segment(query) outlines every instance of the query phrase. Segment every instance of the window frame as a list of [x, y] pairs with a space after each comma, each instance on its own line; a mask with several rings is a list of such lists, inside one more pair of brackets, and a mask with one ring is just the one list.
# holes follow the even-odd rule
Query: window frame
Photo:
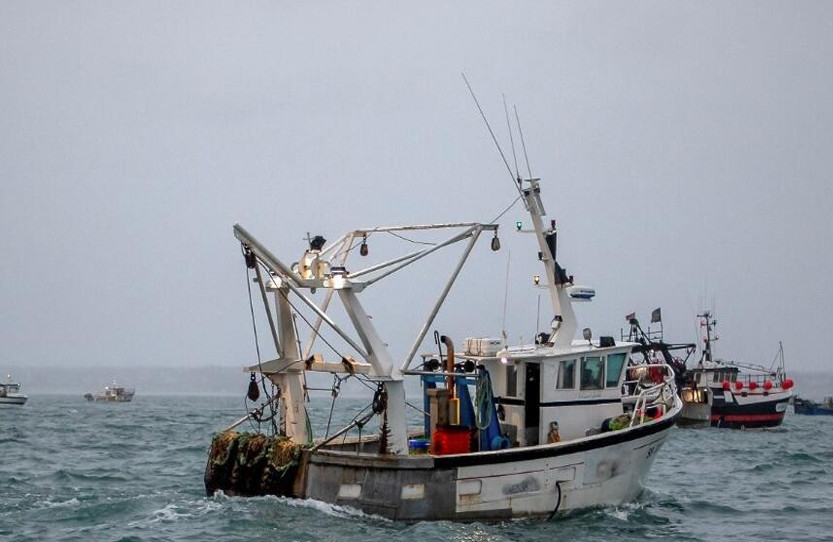
[[[606, 377], [606, 361], [604, 356], [599, 355], [597, 356], [582, 356], [580, 360], [581, 361], [579, 375], [579, 387], [580, 391], [601, 391], [605, 389]], [[596, 378], [594, 384], [595, 387], [585, 387], [584, 378], [585, 364], [589, 361], [596, 362], [601, 369], [599, 374]]]
[[[626, 362], [627, 354], [622, 352], [605, 355], [605, 389], [617, 388], [621, 379], [622, 372]], [[616, 379], [613, 383], [610, 379], [609, 363], [612, 356], [620, 357], [621, 360], [618, 371], [616, 375]]]
[[[578, 358], [572, 358], [559, 360], [557, 367], [557, 372], [555, 380], [555, 391], [571, 390], [575, 390], [577, 385], [576, 372], [577, 374], [576, 367], [578, 364]], [[564, 374], [563, 369], [567, 363], [572, 363], [571, 386], [562, 386], [563, 380], [562, 375]]]

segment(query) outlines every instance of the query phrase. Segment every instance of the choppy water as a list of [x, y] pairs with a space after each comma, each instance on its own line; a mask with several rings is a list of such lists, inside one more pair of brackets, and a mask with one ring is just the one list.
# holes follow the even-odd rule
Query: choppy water
[[[202, 479], [208, 445], [213, 433], [242, 414], [242, 399], [226, 397], [137, 397], [133, 403], [114, 405], [88, 404], [80, 397], [34, 396], [25, 407], [0, 409], [0, 540], [121, 540], [125, 541], [232, 540], [444, 540], [642, 540], [646, 538], [682, 540], [833, 539], [833, 417], [788, 416], [781, 429], [769, 431], [739, 431], [708, 429], [676, 429], [656, 460], [646, 491], [637, 502], [622, 506], [593, 509], [550, 521], [514, 521], [491, 524], [420, 523], [404, 525], [315, 502], [267, 498], [205, 498]], [[330, 401], [321, 399], [312, 405], [326, 416]], [[336, 410], [337, 417], [350, 419], [350, 408]], [[361, 408], [357, 400], [343, 400], [341, 404]]]

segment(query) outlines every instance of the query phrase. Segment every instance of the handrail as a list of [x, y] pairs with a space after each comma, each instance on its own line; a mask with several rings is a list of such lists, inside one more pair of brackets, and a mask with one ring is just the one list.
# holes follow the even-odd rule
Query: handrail
[[[674, 386], [674, 371], [667, 363], [660, 363], [658, 364], [644, 364], [628, 367], [625, 371], [640, 368], [651, 368], [655, 367], [664, 369], [665, 373], [663, 381], [643, 390], [637, 395], [630, 421], [629, 428], [635, 425], [638, 415], [640, 424], [645, 422], [645, 412], [649, 396], [655, 401], [658, 396], [663, 399], [663, 403], [667, 408], [668, 404], [668, 399], [673, 397], [676, 392]], [[623, 384], [632, 383], [638, 384], [642, 379], [626, 381]], [[666, 397], [666, 392], [670, 392], [670, 397]]]

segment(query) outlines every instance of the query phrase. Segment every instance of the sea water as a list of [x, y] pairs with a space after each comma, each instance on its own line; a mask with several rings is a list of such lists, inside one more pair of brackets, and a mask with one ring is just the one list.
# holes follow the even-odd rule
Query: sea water
[[[677, 540], [833, 540], [833, 417], [795, 416], [790, 410], [782, 426], [774, 430], [674, 429], [655, 461], [644, 493], [634, 503], [590, 509], [550, 520], [520, 520], [490, 523], [423, 522], [405, 525], [325, 503], [269, 497], [256, 498], [206, 497], [202, 480], [211, 435], [245, 413], [243, 397], [172, 396], [139, 396], [130, 404], [91, 404], [79, 396], [34, 395], [24, 407], [0, 409], [0, 539], [13, 541], [58, 540], [166, 541], [211, 540], [419, 541], [598, 540], [602, 541], [658, 539]], [[332, 425], [350, 420], [368, 401], [359, 399], [338, 399]], [[309, 403], [313, 416], [326, 422], [331, 401], [322, 396]]]

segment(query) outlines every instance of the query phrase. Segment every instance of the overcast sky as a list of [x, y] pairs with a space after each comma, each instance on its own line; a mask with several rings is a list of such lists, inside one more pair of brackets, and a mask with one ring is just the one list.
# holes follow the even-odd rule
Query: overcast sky
[[[239, 221], [289, 263], [300, 257], [307, 231], [334, 239], [347, 229], [382, 224], [493, 219], [517, 195], [459, 74], [465, 70], [504, 147], [510, 148], [500, 94], [519, 108], [533, 173], [541, 177], [547, 215], [560, 221], [559, 259], [576, 281], [597, 288], [595, 302], [577, 307], [581, 327], [591, 326], [595, 335], [616, 335], [634, 309], [644, 320], [661, 305], [668, 340], [697, 340], [696, 312], [714, 307], [722, 334], [717, 355], [769, 365], [783, 340], [788, 368], [827, 370], [824, 340], [831, 328], [833, 257], [830, 222], [833, 182], [833, 3], [829, 2], [411, 2], [1, 1], [0, 9], [0, 366], [247, 365], [255, 361], [242, 258], [230, 227]], [[507, 259], [511, 255], [506, 327], [512, 343], [535, 334], [537, 296], [530, 275], [540, 272], [532, 237], [512, 232], [523, 211], [517, 206], [500, 220], [504, 250], [491, 254], [486, 241], [476, 251], [434, 327], [460, 341], [467, 335], [501, 335]], [[367, 293], [367, 308], [397, 356], [404, 355], [453, 262], [453, 250]]]

